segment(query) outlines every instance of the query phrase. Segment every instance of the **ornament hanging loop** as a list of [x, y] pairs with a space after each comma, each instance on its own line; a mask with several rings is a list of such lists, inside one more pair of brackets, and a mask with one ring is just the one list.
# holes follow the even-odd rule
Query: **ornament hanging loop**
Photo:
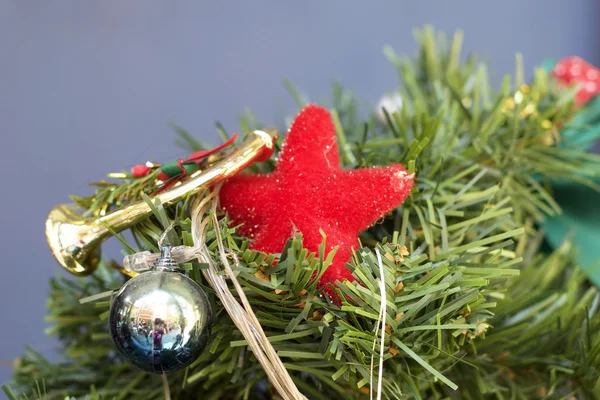
[[[168, 238], [169, 233], [173, 231], [175, 227], [179, 225], [178, 221], [175, 220], [169, 225], [161, 235], [157, 243], [158, 247], [162, 249], [165, 244], [165, 242]], [[171, 246], [168, 243], [167, 246]]]

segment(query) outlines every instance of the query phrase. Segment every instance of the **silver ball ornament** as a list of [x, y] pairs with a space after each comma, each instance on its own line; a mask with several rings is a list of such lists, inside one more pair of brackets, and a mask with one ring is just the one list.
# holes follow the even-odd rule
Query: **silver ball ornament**
[[109, 321], [110, 333], [119, 353], [134, 365], [143, 371], [155, 373], [165, 373], [185, 367], [197, 359], [204, 349], [210, 336], [212, 313], [209, 301], [206, 295], [197, 283], [181, 273], [161, 270], [155, 270], [142, 273], [128, 281], [120, 290], [114, 299], [110, 308]]

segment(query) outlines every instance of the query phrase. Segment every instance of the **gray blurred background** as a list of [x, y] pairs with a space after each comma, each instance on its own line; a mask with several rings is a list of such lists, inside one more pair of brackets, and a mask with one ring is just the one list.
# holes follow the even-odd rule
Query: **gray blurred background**
[[[497, 82], [503, 73], [514, 71], [514, 52], [523, 52], [528, 73], [545, 58], [577, 54], [600, 66], [599, 30], [600, 2], [593, 0], [509, 0], [492, 2], [468, 1], [326, 1], [306, 0], [298, 2], [256, 1], [88, 1], [74, 0], [52, 1], [0, 0], [0, 162], [3, 170], [0, 209], [2, 263], [0, 267], [0, 383], [8, 379], [10, 362], [29, 344], [52, 358], [55, 342], [44, 335], [45, 303], [49, 277], [62, 273], [47, 249], [43, 230], [46, 214], [54, 204], [67, 201], [69, 194], [85, 195], [92, 193], [86, 184], [103, 178], [105, 174], [149, 160], [168, 161], [187, 155], [173, 145], [175, 137], [166, 124], [172, 119], [206, 142], [220, 143], [213, 123], [220, 120], [230, 132], [237, 130], [237, 116], [247, 107], [267, 123], [280, 123], [283, 116], [296, 111], [280, 82], [287, 77], [315, 101], [328, 95], [333, 77], [354, 90], [363, 98], [365, 111], [385, 92], [399, 86], [395, 71], [382, 55], [382, 46], [389, 43], [400, 53], [415, 54], [416, 48], [411, 31], [428, 23], [451, 34], [456, 28], [465, 31], [464, 52], [476, 51], [488, 62]], [[119, 254], [114, 244], [108, 254]]]

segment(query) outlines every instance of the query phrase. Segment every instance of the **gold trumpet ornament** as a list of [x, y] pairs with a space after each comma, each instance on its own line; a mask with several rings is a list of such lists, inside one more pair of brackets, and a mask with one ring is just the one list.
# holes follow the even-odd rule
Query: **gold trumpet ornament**
[[[74, 204], [61, 204], [54, 207], [47, 216], [45, 232], [48, 244], [53, 255], [61, 266], [71, 273], [80, 276], [90, 275], [98, 266], [100, 259], [100, 244], [114, 234], [125, 230], [146, 219], [153, 213], [146, 201], [141, 200], [97, 218], [86, 218], [81, 215]], [[198, 193], [223, 180], [234, 175], [255, 162], [267, 159], [272, 153], [277, 135], [276, 129], [254, 130], [248, 134], [237, 148], [205, 169], [197, 171], [181, 180], [167, 190], [161, 192], [155, 195], [164, 206], [173, 205], [188, 196]], [[137, 274], [115, 265], [122, 273], [132, 276]]]

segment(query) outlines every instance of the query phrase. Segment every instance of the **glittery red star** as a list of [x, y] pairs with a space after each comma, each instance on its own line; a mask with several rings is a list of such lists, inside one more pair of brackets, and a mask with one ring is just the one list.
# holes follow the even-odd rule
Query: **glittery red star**
[[409, 175], [401, 165], [348, 170], [341, 169], [336, 133], [330, 114], [323, 108], [312, 104], [303, 109], [294, 121], [287, 135], [274, 172], [264, 175], [241, 174], [229, 179], [223, 186], [220, 193], [220, 203], [235, 224], [241, 224], [240, 233], [252, 239], [250, 247], [268, 253], [280, 253], [287, 239], [297, 232], [302, 232], [304, 239], [304, 248], [316, 252], [322, 240], [319, 229], [326, 233], [328, 248], [339, 247], [332, 264], [321, 278], [320, 286], [343, 279], [353, 280], [351, 273], [344, 265], [350, 260], [352, 251], [359, 247], [358, 234], [404, 201], [413, 187], [413, 175]]

